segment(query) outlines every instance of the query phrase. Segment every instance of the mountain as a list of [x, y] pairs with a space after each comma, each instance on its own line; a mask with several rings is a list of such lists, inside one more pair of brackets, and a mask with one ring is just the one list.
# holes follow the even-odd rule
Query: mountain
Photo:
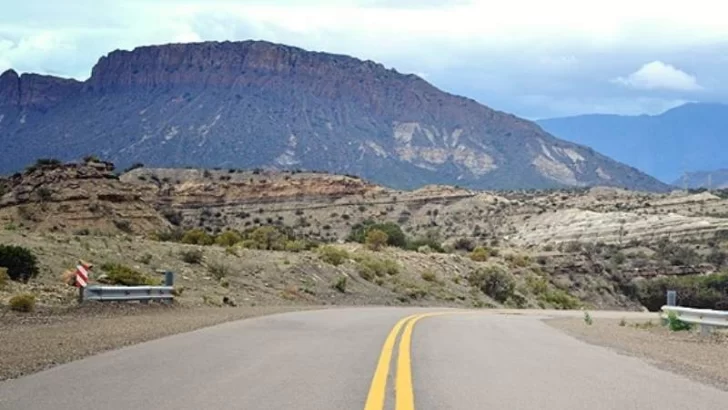
[[474, 188], [500, 189], [603, 185], [621, 186], [641, 190], [665, 190], [668, 186], [634, 169], [614, 161], [585, 147], [555, 138], [531, 122], [489, 108], [466, 98], [445, 93], [415, 75], [404, 75], [374, 62], [258, 41], [212, 42], [139, 47], [131, 51], [115, 51], [100, 59], [86, 82], [8, 71], [0, 76], [0, 145], [3, 149], [0, 173], [18, 170], [41, 156], [69, 160], [91, 152], [124, 166], [137, 162], [163, 167], [182, 166], [241, 168], [311, 169], [357, 175], [397, 188], [412, 188], [427, 184], [457, 184]]
[[690, 103], [667, 111], [661, 115], [653, 116], [588, 115], [542, 120], [538, 122], [545, 130], [559, 137], [581, 144], [587, 145], [617, 160], [635, 167], [664, 181], [675, 181], [686, 171], [724, 168], [728, 166], [728, 155], [723, 154], [728, 130], [728, 105], [707, 103]]
[[698, 188], [723, 189], [728, 189], [728, 169], [717, 169], [719, 170], [707, 171], [703, 171], [687, 172], [680, 178], [674, 181], [673, 185], [682, 187], [687, 184], [687, 188], [697, 189]]

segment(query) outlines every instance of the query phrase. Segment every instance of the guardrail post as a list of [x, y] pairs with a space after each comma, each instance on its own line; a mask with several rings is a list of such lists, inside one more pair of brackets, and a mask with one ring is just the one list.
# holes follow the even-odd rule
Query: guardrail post
[[174, 273], [170, 271], [165, 271], [165, 286], [173, 286], [174, 284]]
[[704, 336], [708, 336], [713, 333], [714, 326], [710, 325], [702, 324], [700, 326], [701, 335]]
[[667, 293], [667, 306], [677, 306], [677, 292], [673, 290], [668, 290]]

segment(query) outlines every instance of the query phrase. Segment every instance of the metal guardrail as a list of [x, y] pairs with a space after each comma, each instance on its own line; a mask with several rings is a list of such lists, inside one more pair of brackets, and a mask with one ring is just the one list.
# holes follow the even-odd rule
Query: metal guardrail
[[83, 299], [94, 301], [148, 301], [152, 300], [163, 301], [172, 301], [174, 297], [173, 292], [174, 286], [89, 286], [83, 289]]
[[701, 332], [705, 334], [711, 333], [715, 327], [728, 327], [728, 311], [722, 311], [707, 309], [700, 309], [684, 307], [666, 305], [661, 308], [663, 318], [667, 319], [667, 315], [671, 312], [674, 312], [681, 321], [692, 324], [697, 324], [701, 326]]

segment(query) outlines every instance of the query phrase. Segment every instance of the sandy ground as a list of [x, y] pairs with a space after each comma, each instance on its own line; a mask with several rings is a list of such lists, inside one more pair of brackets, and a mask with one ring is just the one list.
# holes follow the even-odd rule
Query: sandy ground
[[151, 304], [147, 306], [141, 305], [100, 306], [71, 310], [61, 314], [47, 315], [28, 315], [0, 314], [0, 380], [14, 378], [105, 351], [233, 320], [265, 315], [312, 308], [306, 307], [285, 306], [220, 308], [188, 308]]
[[713, 385], [728, 392], [728, 332], [716, 332], [709, 336], [701, 336], [698, 331], [682, 332], [671, 332], [668, 328], [661, 326], [659, 318], [655, 315], [651, 320], [626, 318], [623, 327], [620, 319], [595, 317], [592, 326], [587, 326], [582, 318], [557, 318], [544, 321], [548, 324], [586, 342], [611, 348], [623, 354], [639, 357], [658, 367], [682, 374], [694, 380]]

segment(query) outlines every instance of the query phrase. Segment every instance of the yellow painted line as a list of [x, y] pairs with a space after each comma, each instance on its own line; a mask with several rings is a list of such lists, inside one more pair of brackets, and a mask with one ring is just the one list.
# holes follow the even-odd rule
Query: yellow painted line
[[370, 388], [364, 410], [381, 410], [384, 408], [386, 393], [387, 382], [390, 364], [396, 340], [401, 328], [410, 320], [418, 316], [418, 314], [414, 314], [406, 317], [398, 321], [391, 330], [386, 339], [382, 349]]
[[415, 317], [407, 323], [400, 340], [398, 356], [395, 389], [396, 394], [395, 405], [395, 410], [415, 410], [411, 365], [411, 343], [413, 330], [416, 323], [420, 320], [429, 317], [447, 314], [452, 312], [441, 312], [439, 313], [431, 313], [421, 314]]

